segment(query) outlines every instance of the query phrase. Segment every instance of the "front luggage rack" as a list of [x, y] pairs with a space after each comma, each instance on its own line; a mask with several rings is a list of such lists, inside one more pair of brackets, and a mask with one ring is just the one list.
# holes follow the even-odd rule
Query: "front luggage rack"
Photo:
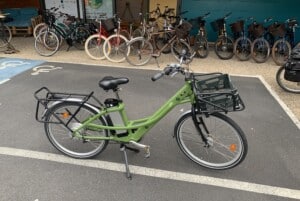
[[35, 117], [38, 122], [45, 123], [61, 123], [63, 122], [58, 116], [54, 114], [55, 118], [56, 116], [56, 121], [45, 121], [44, 116], [45, 118], [46, 111], [51, 107], [58, 103], [64, 102], [65, 101], [76, 102], [80, 103], [78, 108], [74, 114], [70, 117], [70, 121], [75, 116], [82, 106], [92, 98], [94, 100], [101, 106], [102, 106], [98, 99], [96, 99], [93, 95], [94, 92], [89, 93], [91, 94], [86, 94], [70, 93], [54, 92], [50, 91], [47, 87], [42, 87], [34, 93], [34, 96], [37, 101], [36, 112]]
[[[228, 74], [213, 73], [211, 74], [199, 75], [195, 75], [196, 102], [197, 108], [203, 112], [207, 113], [220, 112], [226, 112], [224, 113], [245, 110], [245, 106], [238, 92], [237, 88], [235, 88], [231, 82], [230, 78]], [[202, 77], [201, 80], [197, 80], [196, 76], [197, 77]]]

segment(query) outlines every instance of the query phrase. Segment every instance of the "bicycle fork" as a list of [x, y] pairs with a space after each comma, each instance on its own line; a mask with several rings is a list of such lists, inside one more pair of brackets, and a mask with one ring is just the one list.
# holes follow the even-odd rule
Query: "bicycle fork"
[[197, 118], [196, 113], [196, 111], [195, 107], [192, 107], [192, 117], [194, 125], [196, 129], [201, 137], [202, 141], [206, 144], [203, 146], [208, 147], [212, 144], [209, 143], [209, 139], [205, 136], [204, 135], [200, 127], [201, 124], [208, 135], [209, 133], [209, 132], [204, 122], [202, 116], [201, 118]]

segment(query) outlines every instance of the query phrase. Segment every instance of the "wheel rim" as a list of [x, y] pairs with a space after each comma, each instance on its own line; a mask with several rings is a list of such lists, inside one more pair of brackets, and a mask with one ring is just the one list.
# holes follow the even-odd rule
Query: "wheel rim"
[[300, 93], [300, 82], [293, 82], [289, 81], [284, 78], [284, 74], [285, 70], [284, 67], [281, 67], [278, 71], [276, 77], [277, 82], [281, 88], [285, 90], [286, 91], [294, 93]]
[[[232, 127], [227, 124], [224, 124], [223, 120], [215, 117], [211, 115], [209, 118], [205, 118], [206, 125], [210, 132], [209, 136], [206, 134], [208, 141], [209, 146], [206, 146], [195, 128], [192, 118], [192, 116], [189, 116], [180, 127], [179, 133], [182, 147], [184, 151], [189, 155], [189, 158], [203, 166], [212, 168], [217, 169], [222, 169], [232, 167], [237, 164], [243, 154], [243, 150], [244, 151], [240, 136], [237, 133]], [[227, 131], [228, 136], [223, 135]], [[203, 132], [204, 130], [202, 126]]]

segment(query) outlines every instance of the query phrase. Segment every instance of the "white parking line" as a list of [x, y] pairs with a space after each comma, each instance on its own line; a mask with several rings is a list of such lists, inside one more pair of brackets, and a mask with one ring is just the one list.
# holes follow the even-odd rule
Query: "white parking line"
[[10, 80], [11, 79], [5, 79], [0, 81], [0, 85]]
[[[140, 175], [159, 178], [180, 181], [219, 187], [244, 191], [281, 197], [295, 199], [300, 199], [300, 190], [271, 186], [252, 183], [239, 181], [235, 180], [223, 179], [205, 176], [196, 175], [192, 174], [157, 169], [130, 165], [131, 173]], [[43, 160], [61, 163], [76, 165], [101, 169], [120, 172], [124, 172], [124, 164], [95, 160], [82, 160], [70, 158], [62, 155], [27, 150], [4, 147], [0, 147], [0, 155], [6, 155], [20, 157]]]

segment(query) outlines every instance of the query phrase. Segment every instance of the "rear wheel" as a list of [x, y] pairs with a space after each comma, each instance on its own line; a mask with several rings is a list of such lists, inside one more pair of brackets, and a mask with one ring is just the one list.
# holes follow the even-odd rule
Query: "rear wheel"
[[299, 94], [300, 94], [300, 82], [295, 82], [289, 81], [284, 78], [285, 68], [283, 65], [282, 67], [280, 67], [276, 74], [276, 80], [279, 86], [283, 89], [288, 92]]
[[[75, 102], [62, 102], [55, 105], [49, 109], [45, 115], [45, 119], [46, 123], [44, 124], [46, 134], [49, 140], [56, 149], [65, 154], [71, 157], [81, 159], [94, 157], [100, 153], [107, 147], [108, 141], [106, 140], [86, 140], [83, 138], [75, 137], [72, 131], [80, 127], [85, 120], [94, 115], [98, 112], [96, 108], [85, 104], [82, 107], [81, 106], [81, 103]], [[108, 136], [108, 131], [99, 129], [100, 130], [84, 128], [79, 131], [81, 136]], [[102, 116], [93, 123], [97, 124], [102, 125], [107, 125], [106, 120]], [[81, 107], [75, 116], [77, 117], [71, 119], [72, 115], [77, 111], [79, 107]], [[65, 125], [69, 120], [70, 122], [68, 124], [69, 130]], [[62, 121], [63, 122], [59, 122], [58, 118]], [[48, 122], [57, 122], [55, 123], [47, 123]]]
[[[212, 169], [217, 169], [219, 170], [233, 168], [242, 162], [246, 156], [248, 148], [246, 137], [241, 129], [235, 122], [225, 115], [218, 113], [211, 114], [207, 117], [201, 113], [196, 115], [197, 121], [196, 125], [193, 120], [192, 113], [188, 112], [180, 118], [175, 127], [175, 134], [178, 145], [184, 154], [190, 159], [201, 166]], [[207, 140], [207, 144], [204, 143], [199, 132], [198, 131], [195, 126], [198, 126]]]
[[[183, 51], [186, 53], [184, 54], [188, 56], [188, 57], [192, 56], [192, 55], [194, 52], [188, 43], [183, 40], [184, 39], [180, 39], [176, 38], [171, 44], [171, 51], [173, 56], [179, 61], [180, 61]], [[190, 58], [189, 60], [183, 61], [183, 62], [187, 64], [191, 62], [192, 61]]]
[[84, 50], [85, 46], [85, 43], [87, 39], [90, 35], [90, 31], [87, 28], [83, 27], [78, 27], [76, 31], [75, 32], [73, 43], [73, 44], [76, 48], [80, 50]]

